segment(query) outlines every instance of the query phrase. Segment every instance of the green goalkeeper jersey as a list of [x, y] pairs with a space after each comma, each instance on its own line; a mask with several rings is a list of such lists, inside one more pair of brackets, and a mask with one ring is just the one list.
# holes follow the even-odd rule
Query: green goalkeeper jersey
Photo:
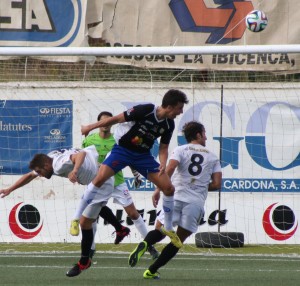
[[[96, 145], [95, 146], [99, 155], [98, 162], [101, 163], [103, 162], [106, 156], [111, 150], [115, 142], [113, 135], [112, 135], [108, 138], [101, 138], [98, 133], [93, 133], [85, 138], [82, 143], [82, 147], [84, 148], [92, 145]], [[122, 171], [119, 172], [114, 175], [115, 181], [114, 185], [117, 186], [125, 182], [125, 180]]]

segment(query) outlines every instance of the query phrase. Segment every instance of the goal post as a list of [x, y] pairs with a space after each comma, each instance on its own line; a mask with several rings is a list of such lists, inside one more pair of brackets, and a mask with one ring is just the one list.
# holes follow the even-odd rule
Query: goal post
[[[209, 193], [205, 208], [206, 213], [199, 225], [199, 231], [209, 233], [244, 233], [245, 244], [292, 245], [299, 244], [298, 225], [300, 210], [299, 150], [300, 114], [299, 84], [297, 75], [278, 75], [240, 71], [204, 71], [174, 68], [166, 63], [164, 67], [157, 69], [135, 67], [128, 65], [114, 66], [97, 61], [92, 64], [80, 61], [59, 63], [48, 60], [54, 56], [92, 56], [99, 57], [117, 55], [181, 54], [264, 53], [293, 53], [298, 56], [300, 45], [288, 46], [265, 46], [225, 47], [173, 47], [123, 48], [0, 48], [1, 59], [8, 59], [0, 63], [0, 163], [0, 184], [2, 189], [9, 186], [27, 171], [28, 160], [36, 151], [60, 147], [81, 147], [80, 126], [96, 120], [98, 114], [104, 110], [117, 114], [137, 104], [151, 102], [160, 105], [162, 96], [169, 88], [179, 88], [188, 95], [189, 103], [180, 117], [176, 121], [176, 126], [170, 146], [170, 151], [184, 140], [180, 129], [188, 120], [198, 120], [205, 124], [208, 139], [207, 147], [221, 157], [223, 177], [220, 207], [218, 192]], [[49, 180], [39, 178], [0, 201], [0, 224], [1, 228], [0, 241], [5, 242], [40, 242], [79, 243], [81, 237], [71, 237], [68, 232], [70, 221], [85, 187], [72, 184], [66, 179], [56, 177]], [[132, 173], [126, 169], [124, 173], [136, 206], [143, 216], [149, 230], [153, 229], [157, 210], [151, 206], [151, 197], [154, 186], [146, 179], [138, 190], [134, 190]], [[141, 238], [122, 208], [110, 201], [109, 205], [120, 220], [131, 229], [131, 235], [123, 241], [136, 244]], [[114, 239], [113, 228], [100, 220], [96, 243], [112, 243]], [[195, 234], [186, 241], [191, 245], [195, 245]], [[153, 151], [157, 157], [157, 144]], [[222, 135], [220, 129], [222, 119]]]

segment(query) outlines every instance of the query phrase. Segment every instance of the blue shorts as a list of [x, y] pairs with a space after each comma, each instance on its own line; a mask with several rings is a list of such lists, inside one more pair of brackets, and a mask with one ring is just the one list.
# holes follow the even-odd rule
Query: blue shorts
[[136, 170], [146, 178], [149, 173], [155, 173], [159, 172], [159, 164], [150, 153], [140, 153], [129, 150], [116, 144], [112, 148], [110, 155], [104, 160], [103, 164], [108, 166], [113, 169], [115, 173], [119, 172], [119, 171], [128, 166]]

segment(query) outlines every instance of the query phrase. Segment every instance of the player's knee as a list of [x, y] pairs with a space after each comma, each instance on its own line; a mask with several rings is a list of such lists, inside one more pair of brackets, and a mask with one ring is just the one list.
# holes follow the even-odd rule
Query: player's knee
[[83, 216], [81, 216], [80, 221], [80, 225], [81, 229], [90, 229], [92, 228], [92, 224], [94, 220], [89, 218], [87, 218]]
[[115, 173], [111, 168], [107, 166], [102, 164], [100, 168], [99, 167], [99, 171], [96, 176], [92, 181], [95, 186], [99, 188], [100, 187], [110, 178], [115, 175]]
[[125, 207], [125, 210], [127, 214], [132, 220], [136, 220], [138, 219], [140, 215], [136, 209], [133, 204], [129, 205], [131, 206]]
[[173, 196], [175, 191], [175, 187], [171, 184], [167, 186], [163, 191], [164, 195], [169, 196]]
[[93, 183], [95, 187], [99, 188], [103, 185], [104, 181], [102, 178], [97, 176], [97, 177], [94, 178], [92, 182]]
[[133, 220], [137, 220], [140, 216], [141, 215], [137, 212], [134, 212], [127, 215]]
[[104, 174], [98, 173], [98, 175], [94, 178], [92, 182], [95, 186], [99, 188], [107, 181], [113, 176], [109, 174]]

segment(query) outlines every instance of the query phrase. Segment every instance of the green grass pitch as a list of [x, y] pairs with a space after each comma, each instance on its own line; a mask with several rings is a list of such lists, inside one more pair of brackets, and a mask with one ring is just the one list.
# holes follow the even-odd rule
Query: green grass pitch
[[[262, 285], [267, 286], [298, 285], [300, 280], [300, 251], [297, 245], [263, 246], [247, 246], [237, 249], [201, 249], [191, 245], [185, 245], [178, 255], [167, 265], [160, 269], [161, 280], [143, 280], [142, 274], [152, 262], [150, 255], [146, 253], [135, 268], [128, 267], [128, 255], [134, 248], [135, 244], [121, 244], [117, 246], [109, 244], [97, 244], [97, 252], [94, 258], [92, 267], [81, 273], [78, 277], [69, 278], [65, 274], [80, 257], [79, 244], [8, 244], [2, 243], [0, 249], [1, 285], [91, 285], [116, 286], [155, 285], [153, 284], [176, 286], [214, 285], [231, 286], [235, 285], [252, 286]], [[164, 245], [158, 245], [158, 250], [162, 249]]]

